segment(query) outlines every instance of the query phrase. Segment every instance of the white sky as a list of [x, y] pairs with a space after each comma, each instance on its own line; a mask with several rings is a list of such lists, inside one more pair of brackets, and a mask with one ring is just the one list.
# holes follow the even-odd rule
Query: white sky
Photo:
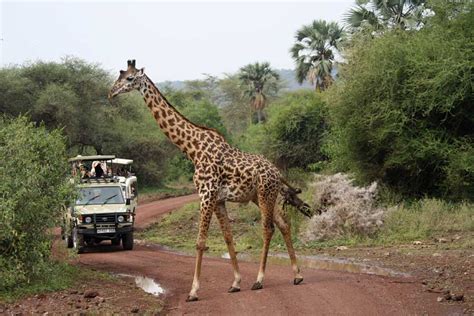
[[175, 1], [171, 2], [155, 1], [12, 1], [0, 0], [0, 57], [1, 66], [39, 60], [58, 61], [65, 56], [70, 55], [100, 64], [106, 69], [114, 73], [126, 67], [126, 59], [137, 59], [137, 67], [145, 67], [148, 75], [155, 81], [197, 79], [202, 78], [203, 73], [218, 75], [237, 71], [241, 66], [258, 61], [269, 61], [274, 68], [293, 68], [294, 64], [288, 52], [294, 41], [294, 34], [301, 26], [317, 19], [340, 22], [347, 11], [354, 4], [354, 0], [329, 0], [297, 2], [267, 1], [256, 2], [244, 1], [237, 2], [221, 1]]

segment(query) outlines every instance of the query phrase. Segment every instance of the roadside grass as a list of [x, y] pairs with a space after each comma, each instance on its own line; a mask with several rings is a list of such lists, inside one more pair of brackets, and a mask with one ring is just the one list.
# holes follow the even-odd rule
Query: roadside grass
[[333, 240], [309, 242], [306, 246], [312, 248], [321, 248], [330, 247], [338, 245], [355, 246], [392, 246], [402, 244], [410, 243], [417, 240], [422, 241], [434, 240], [436, 238], [446, 237], [449, 240], [457, 236], [462, 237], [459, 241], [449, 244], [448, 248], [470, 249], [474, 248], [474, 241], [472, 237], [474, 234], [474, 204], [465, 202], [461, 203], [452, 203], [436, 199], [425, 198], [420, 200], [401, 204], [389, 210], [382, 227], [377, 233], [372, 236], [348, 235]]
[[[199, 203], [195, 202], [187, 205], [163, 217], [161, 221], [151, 226], [137, 235], [137, 239], [143, 239], [150, 242], [160, 244], [175, 249], [186, 252], [194, 252], [195, 248], [198, 231], [199, 217]], [[260, 252], [263, 242], [262, 230], [259, 209], [251, 203], [244, 205], [240, 204], [228, 203], [227, 208], [231, 223], [235, 246], [237, 252], [245, 252], [249, 253]], [[221, 229], [215, 216], [213, 216], [211, 222], [206, 245], [209, 249], [209, 253], [221, 255], [227, 252], [227, 247], [224, 241]], [[293, 239], [295, 245], [301, 245], [296, 234], [299, 228], [301, 222], [300, 215], [288, 209], [288, 215], [292, 223]], [[286, 246], [283, 237], [276, 227], [275, 232], [273, 236], [270, 251], [286, 251]]]
[[58, 291], [74, 287], [85, 280], [96, 279], [106, 279], [110, 278], [108, 274], [90, 270], [86, 268], [73, 265], [58, 261], [54, 261], [47, 267], [46, 267], [40, 277], [30, 280], [30, 282], [25, 284], [24, 283], [12, 289], [8, 289], [0, 288], [0, 302], [9, 303], [13, 302], [24, 297], [42, 293]]
[[[388, 213], [381, 230], [371, 236], [347, 235], [336, 239], [303, 243], [298, 235], [305, 227], [307, 219], [295, 210], [287, 209], [288, 215], [292, 223], [292, 235], [295, 248], [300, 252], [310, 252], [341, 245], [356, 247], [385, 246], [393, 246], [410, 243], [416, 240], [423, 240], [427, 241], [442, 237], [451, 238], [458, 236], [463, 237], [452, 243], [446, 244], [445, 248], [474, 249], [474, 203], [451, 203], [435, 199], [426, 198], [418, 201], [403, 204], [393, 208]], [[163, 245], [186, 252], [194, 252], [198, 230], [199, 214], [199, 203], [192, 203], [166, 216], [158, 223], [139, 234], [138, 238]], [[262, 233], [259, 209], [252, 204], [244, 205], [229, 203], [227, 206], [237, 252], [258, 253], [262, 246]], [[210, 253], [221, 255], [227, 251], [217, 219], [213, 215], [207, 241]], [[286, 245], [277, 227], [270, 248], [271, 252], [286, 252]], [[303, 192], [302, 196], [304, 200], [309, 200], [309, 192]]]
[[170, 197], [181, 196], [190, 194], [194, 193], [195, 189], [193, 184], [189, 182], [185, 183], [180, 182], [178, 183], [170, 183], [163, 186], [147, 186], [139, 189], [139, 199], [140, 203], [152, 201]]

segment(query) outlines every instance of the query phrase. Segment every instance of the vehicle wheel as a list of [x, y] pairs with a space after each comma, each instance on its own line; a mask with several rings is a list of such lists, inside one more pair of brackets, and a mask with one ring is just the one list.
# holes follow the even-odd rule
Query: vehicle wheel
[[122, 245], [124, 250], [131, 250], [133, 249], [133, 245], [134, 241], [133, 232], [129, 232], [131, 233], [124, 234], [122, 237]]
[[115, 238], [111, 239], [111, 241], [112, 245], [116, 246], [120, 245], [120, 237]]
[[68, 248], [72, 248], [74, 247], [72, 234], [65, 234], [65, 240], [67, 247]]
[[78, 233], [76, 228], [73, 228], [72, 235], [72, 239], [73, 247], [78, 254], [80, 254], [84, 252], [84, 236]]

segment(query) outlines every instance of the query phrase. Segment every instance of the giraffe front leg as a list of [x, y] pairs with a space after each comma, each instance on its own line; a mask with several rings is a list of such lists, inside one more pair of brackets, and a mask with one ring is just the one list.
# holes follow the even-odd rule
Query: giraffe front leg
[[224, 239], [227, 245], [229, 253], [230, 258], [232, 263], [234, 275], [234, 280], [231, 286], [228, 291], [229, 293], [238, 292], [240, 291], [240, 287], [241, 277], [240, 273], [233, 240], [232, 232], [229, 221], [227, 213], [225, 206], [225, 202], [218, 202], [216, 209], [216, 217], [217, 217], [223, 233]]
[[200, 216], [199, 231], [196, 246], [197, 250], [194, 276], [191, 290], [186, 300], [188, 302], [197, 301], [198, 297], [197, 293], [199, 289], [199, 284], [201, 269], [202, 260], [203, 254], [206, 249], [206, 241], [210, 222], [212, 214], [215, 208], [215, 200], [211, 199], [206, 199], [208, 200], [201, 199]]

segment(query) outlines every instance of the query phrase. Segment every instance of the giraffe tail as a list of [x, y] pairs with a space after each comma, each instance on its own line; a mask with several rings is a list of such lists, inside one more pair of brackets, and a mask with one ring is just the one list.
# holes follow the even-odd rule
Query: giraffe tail
[[288, 183], [285, 179], [281, 178], [282, 183], [286, 186], [282, 186], [281, 192], [283, 199], [283, 209], [287, 205], [291, 205], [293, 206], [304, 215], [310, 218], [315, 214], [314, 210], [306, 203], [297, 196], [298, 194], [302, 192], [300, 188], [295, 188]]

